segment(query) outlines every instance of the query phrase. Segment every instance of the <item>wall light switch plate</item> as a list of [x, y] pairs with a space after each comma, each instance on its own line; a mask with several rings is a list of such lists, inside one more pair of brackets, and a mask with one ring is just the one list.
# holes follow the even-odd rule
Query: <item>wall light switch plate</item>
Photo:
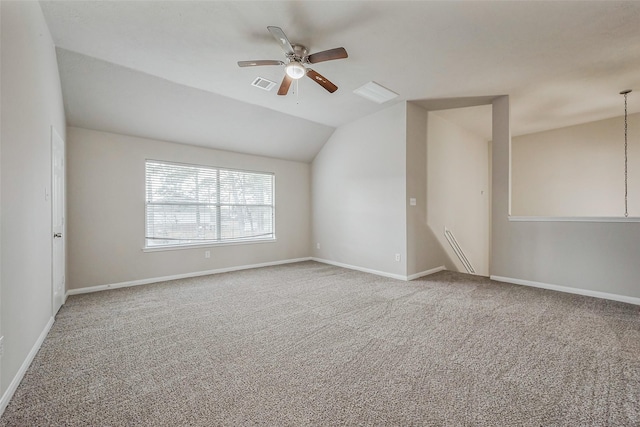
[[416, 206], [417, 202], [416, 198], [410, 198], [410, 206]]
[[0, 337], [0, 357], [2, 357], [4, 352], [4, 336]]

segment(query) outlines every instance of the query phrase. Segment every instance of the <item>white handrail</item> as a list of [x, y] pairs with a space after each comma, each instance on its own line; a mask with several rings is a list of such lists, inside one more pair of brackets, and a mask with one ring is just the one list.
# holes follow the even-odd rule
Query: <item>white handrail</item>
[[445, 226], [444, 231], [445, 237], [460, 260], [464, 266], [468, 273], [475, 274], [475, 270], [461, 248], [452, 232], [447, 228]]

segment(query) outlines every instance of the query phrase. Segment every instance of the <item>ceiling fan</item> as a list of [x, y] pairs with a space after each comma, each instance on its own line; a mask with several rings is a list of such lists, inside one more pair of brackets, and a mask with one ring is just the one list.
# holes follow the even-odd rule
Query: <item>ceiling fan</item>
[[299, 79], [306, 75], [317, 83], [331, 93], [335, 92], [338, 88], [336, 85], [312, 69], [305, 66], [305, 64], [313, 64], [331, 60], [347, 58], [348, 55], [345, 49], [341, 47], [310, 54], [305, 46], [290, 43], [290, 42], [281, 28], [273, 26], [268, 26], [267, 29], [273, 35], [280, 45], [286, 56], [287, 62], [279, 60], [268, 60], [238, 61], [239, 67], [246, 67], [272, 65], [285, 65], [285, 75], [278, 91], [278, 95], [286, 95], [293, 80]]

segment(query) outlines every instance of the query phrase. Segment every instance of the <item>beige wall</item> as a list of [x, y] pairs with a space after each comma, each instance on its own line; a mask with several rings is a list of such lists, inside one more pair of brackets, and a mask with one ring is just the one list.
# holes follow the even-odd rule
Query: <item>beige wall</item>
[[[310, 164], [267, 158], [71, 127], [68, 131], [68, 252], [69, 258], [68, 289], [81, 288], [233, 267], [308, 257], [310, 244]], [[143, 253], [144, 240], [145, 185], [144, 174], [145, 159], [153, 159], [270, 172], [275, 173], [276, 191], [276, 230], [277, 242], [217, 246]], [[204, 250], [211, 250], [211, 258], [205, 259]]]
[[492, 244], [491, 275], [495, 276], [567, 287], [579, 290], [594, 291], [631, 297], [640, 298], [640, 264], [637, 259], [640, 248], [640, 226], [636, 223], [551, 222], [514, 222], [508, 220], [509, 198], [510, 141], [509, 114], [509, 98], [504, 96], [496, 99], [493, 104], [492, 193]]
[[465, 267], [453, 250], [443, 234], [445, 226], [451, 231], [477, 274], [489, 276], [489, 198], [490, 194], [489, 177], [489, 142], [480, 137], [441, 117], [435, 112], [430, 112], [428, 119], [428, 179], [428, 223], [458, 271], [466, 272]]
[[65, 138], [65, 121], [60, 84], [53, 43], [38, 2], [11, 2], [1, 1], [1, 85], [2, 89], [1, 144], [1, 247], [1, 333], [4, 337], [4, 354], [1, 359], [1, 393], [5, 393], [52, 316], [51, 285], [51, 203], [44, 193], [51, 191], [51, 125]]
[[[432, 207], [427, 188], [428, 177], [427, 133], [428, 111], [414, 103], [407, 103], [407, 136], [406, 140], [407, 186], [407, 198], [405, 202], [407, 207], [407, 272], [409, 276], [433, 269], [444, 265], [449, 269], [455, 269], [454, 265], [445, 252], [429, 224], [427, 213]], [[410, 198], [416, 198], [416, 205], [411, 207]]]
[[[624, 124], [623, 117], [616, 118], [516, 137], [512, 141], [512, 215], [529, 216], [566, 216], [570, 217], [589, 216], [600, 217], [624, 215]], [[629, 216], [640, 216], [640, 113], [629, 116], [628, 124], [629, 158]]]
[[[312, 233], [313, 255], [322, 259], [394, 275], [405, 276], [407, 272], [406, 265], [406, 103], [399, 103], [377, 113], [370, 115], [338, 128], [312, 162]], [[401, 262], [395, 262], [395, 253], [401, 254]]]
[[[327, 261], [373, 271], [393, 277], [406, 278], [442, 266], [453, 266], [427, 224], [427, 168], [426, 139], [427, 111], [414, 103], [399, 103], [379, 112], [338, 128], [312, 163], [312, 243], [314, 256]], [[410, 206], [409, 198], [416, 198], [416, 206]], [[400, 254], [400, 261], [395, 261], [395, 254]]]

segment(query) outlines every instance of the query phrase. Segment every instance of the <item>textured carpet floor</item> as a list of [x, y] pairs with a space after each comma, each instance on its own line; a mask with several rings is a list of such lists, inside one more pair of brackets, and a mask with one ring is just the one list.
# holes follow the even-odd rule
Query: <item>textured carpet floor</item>
[[69, 298], [0, 421], [1, 426], [107, 426], [324, 425], [543, 426], [640, 426], [640, 308], [632, 305], [500, 283], [460, 273], [443, 272], [408, 283], [312, 262], [305, 262], [75, 296]]

